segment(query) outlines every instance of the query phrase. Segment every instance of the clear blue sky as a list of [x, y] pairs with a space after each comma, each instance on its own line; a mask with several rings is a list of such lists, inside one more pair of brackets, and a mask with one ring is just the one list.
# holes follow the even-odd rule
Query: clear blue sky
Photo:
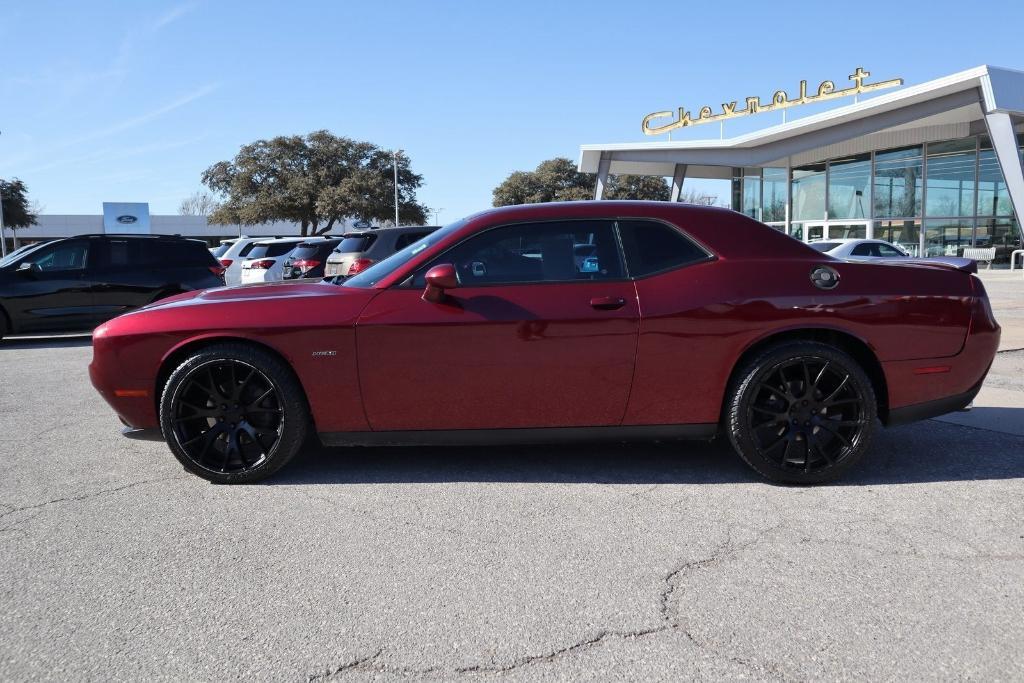
[[[513, 170], [527, 169], [552, 156], [578, 157], [578, 144], [643, 140], [639, 121], [648, 112], [684, 105], [692, 109], [757, 94], [767, 99], [774, 90], [832, 78], [840, 88], [858, 64], [872, 72], [872, 81], [901, 76], [913, 84], [984, 63], [1024, 69], [1021, 48], [1024, 2], [1004, 0], [989, 2], [711, 2], [670, 3], [526, 1], [508, 2], [223, 2], [216, 0], [153, 2], [4, 2], [0, 9], [0, 177], [21, 177], [47, 213], [100, 213], [102, 201], [149, 201], [153, 213], [174, 213], [181, 198], [200, 188], [199, 174], [211, 163], [232, 157], [240, 145], [259, 138], [321, 129], [406, 150], [425, 182], [419, 196], [428, 206], [443, 208], [442, 223], [491, 205], [491, 189]], [[776, 113], [730, 123], [726, 136], [779, 121]], [[685, 137], [718, 136], [717, 125], [687, 130]], [[807, 115], [813, 108], [791, 109], [791, 115]]]

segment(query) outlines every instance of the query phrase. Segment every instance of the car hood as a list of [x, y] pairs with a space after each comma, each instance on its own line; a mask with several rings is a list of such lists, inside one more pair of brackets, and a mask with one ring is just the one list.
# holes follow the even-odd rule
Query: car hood
[[264, 283], [215, 288], [185, 293], [166, 298], [140, 309], [144, 310], [201, 304], [275, 300], [281, 299], [338, 296], [354, 293], [355, 289], [342, 287], [320, 281], [299, 281]]

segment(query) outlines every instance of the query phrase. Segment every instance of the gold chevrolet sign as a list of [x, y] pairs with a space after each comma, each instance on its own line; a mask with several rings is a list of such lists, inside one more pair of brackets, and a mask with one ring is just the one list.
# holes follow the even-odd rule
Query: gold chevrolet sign
[[870, 76], [870, 72], [864, 71], [861, 67], [857, 67], [856, 71], [848, 77], [855, 85], [846, 89], [836, 90], [833, 81], [827, 80], [820, 83], [815, 94], [808, 95], [806, 80], [800, 80], [800, 92], [798, 97], [790, 99], [786, 91], [780, 89], [774, 93], [771, 103], [763, 104], [758, 96], [745, 98], [746, 107], [738, 110], [736, 101], [721, 104], [722, 113], [713, 115], [711, 106], [702, 107], [695, 118], [683, 107], [678, 108], [677, 119], [660, 126], [652, 126], [651, 122], [656, 119], [672, 118], [677, 115], [670, 111], [653, 112], [643, 118], [642, 129], [645, 135], [656, 135], [666, 133], [675, 129], [755, 114], [785, 109], [790, 107], [855, 95], [865, 92], [903, 85], [903, 79], [899, 78], [871, 84], [864, 83], [864, 79]]

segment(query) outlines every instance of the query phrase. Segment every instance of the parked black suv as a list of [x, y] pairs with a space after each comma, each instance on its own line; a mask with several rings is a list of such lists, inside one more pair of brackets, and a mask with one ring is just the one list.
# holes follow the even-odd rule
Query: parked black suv
[[342, 242], [342, 238], [328, 239], [299, 243], [288, 256], [283, 265], [283, 280], [307, 278], [323, 278], [327, 258], [338, 245]]
[[104, 235], [79, 236], [51, 241], [0, 262], [0, 334], [87, 330], [122, 313], [168, 296], [186, 291], [222, 286], [224, 269], [215, 259], [202, 241], [162, 235]]

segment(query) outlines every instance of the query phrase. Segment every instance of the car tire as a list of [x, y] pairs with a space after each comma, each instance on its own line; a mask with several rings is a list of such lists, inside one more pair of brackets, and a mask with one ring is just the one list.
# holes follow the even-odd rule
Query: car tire
[[808, 485], [835, 480], [855, 466], [869, 448], [877, 428], [877, 401], [869, 376], [851, 356], [838, 348], [816, 342], [788, 342], [769, 347], [744, 364], [736, 374], [727, 398], [725, 421], [730, 441], [738, 454], [749, 466], [766, 478], [779, 483]]
[[212, 482], [222, 484], [252, 483], [270, 476], [286, 465], [301, 449], [311, 431], [308, 403], [299, 381], [290, 367], [276, 355], [257, 347], [245, 344], [225, 343], [207, 347], [190, 356], [172, 372], [162, 392], [159, 409], [161, 430], [171, 450], [186, 470]]

